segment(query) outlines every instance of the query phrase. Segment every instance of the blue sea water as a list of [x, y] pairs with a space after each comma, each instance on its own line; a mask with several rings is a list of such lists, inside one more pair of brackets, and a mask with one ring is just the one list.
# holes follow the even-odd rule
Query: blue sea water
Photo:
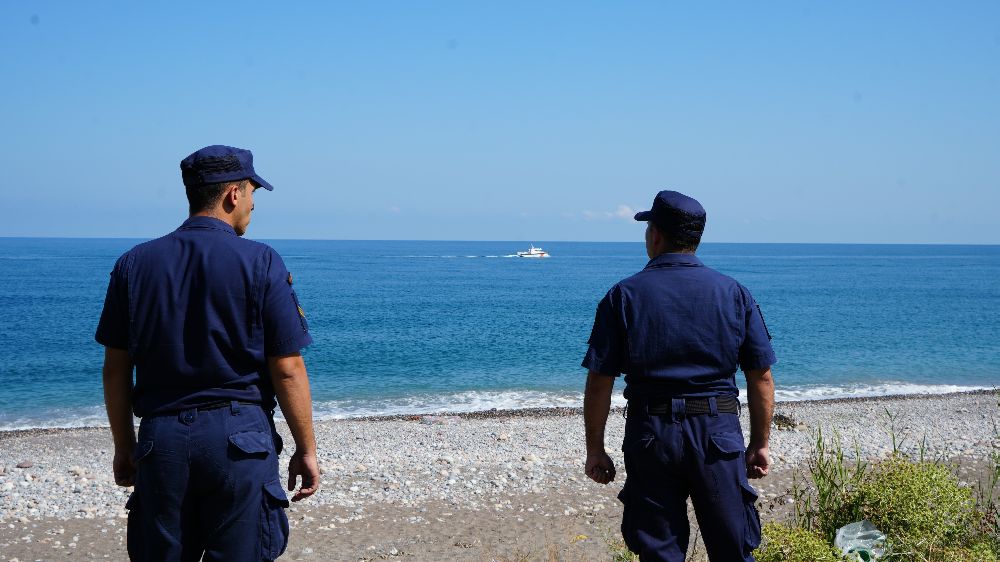
[[[597, 302], [615, 281], [641, 269], [647, 263], [642, 243], [541, 243], [553, 258], [533, 261], [509, 256], [528, 245], [522, 242], [277, 241], [271, 241], [291, 270], [316, 343], [305, 351], [318, 417], [579, 405], [585, 373], [580, 367]], [[1000, 246], [704, 244], [698, 253], [706, 264], [738, 279], [752, 291], [764, 311], [779, 361], [774, 370], [780, 399], [801, 399], [992, 388], [1000, 384]], [[92, 340], [114, 259], [140, 240], [0, 238], [0, 429], [104, 424], [101, 384], [102, 349]]]

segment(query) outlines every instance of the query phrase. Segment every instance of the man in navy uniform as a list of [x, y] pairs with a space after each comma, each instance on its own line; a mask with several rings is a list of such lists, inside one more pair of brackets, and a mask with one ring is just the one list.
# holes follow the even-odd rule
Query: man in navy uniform
[[[292, 284], [293, 279], [278, 254], [269, 246], [242, 238], [250, 221], [256, 189], [274, 189], [254, 171], [251, 152], [217, 144], [197, 151], [180, 162], [191, 215], [175, 232], [132, 248], [114, 266], [95, 340], [106, 347], [103, 374], [105, 399], [115, 447], [113, 470], [117, 484], [136, 487], [128, 501], [128, 550], [131, 560], [188, 560], [225, 561], [275, 560], [286, 548], [288, 535], [287, 498], [279, 480], [277, 457], [283, 447], [272, 418], [277, 398], [297, 447], [289, 462], [289, 492], [301, 477], [301, 485], [292, 502], [316, 493], [320, 481], [312, 423], [311, 400], [306, 369], [300, 351], [312, 341]], [[132, 413], [142, 420], [136, 437]]]
[[[642, 271], [614, 285], [599, 304], [583, 367], [589, 369], [584, 401], [587, 455], [585, 473], [597, 483], [607, 484], [615, 478], [615, 468], [603, 445], [615, 377], [625, 373], [627, 416], [623, 448], [627, 477], [619, 498], [623, 504], [622, 534], [627, 547], [640, 556], [641, 561], [684, 561], [689, 539], [686, 499], [690, 496], [711, 561], [753, 561], [752, 552], [760, 543], [760, 522], [754, 503], [758, 495], [746, 479], [766, 476], [769, 466], [768, 440], [775, 392], [770, 370], [775, 358], [761, 313], [749, 291], [734, 280], [707, 267], [694, 255], [705, 227], [706, 211], [695, 199], [673, 191], [661, 191], [655, 198], [651, 210], [635, 214], [636, 221], [647, 221], [645, 240], [649, 262]], [[747, 382], [750, 429], [749, 446], [745, 448], [738, 413], [736, 369], [743, 369]]]

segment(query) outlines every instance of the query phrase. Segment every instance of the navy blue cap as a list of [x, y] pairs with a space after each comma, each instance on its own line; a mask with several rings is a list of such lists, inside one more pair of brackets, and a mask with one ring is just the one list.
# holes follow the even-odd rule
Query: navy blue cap
[[635, 214], [635, 220], [653, 222], [663, 233], [682, 234], [700, 238], [706, 222], [706, 212], [702, 205], [695, 199], [675, 191], [664, 190], [659, 192], [654, 199], [652, 209], [648, 211], [642, 211]]
[[273, 190], [273, 186], [264, 180], [253, 169], [253, 154], [248, 150], [222, 145], [213, 145], [202, 148], [182, 160], [180, 164], [183, 182], [186, 187], [197, 187], [209, 184], [250, 179], [260, 186], [268, 190]]

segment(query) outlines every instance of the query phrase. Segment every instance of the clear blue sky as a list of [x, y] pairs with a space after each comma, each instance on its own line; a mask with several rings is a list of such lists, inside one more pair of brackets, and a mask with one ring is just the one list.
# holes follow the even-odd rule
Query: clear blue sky
[[177, 226], [187, 213], [177, 162], [200, 145], [229, 144], [253, 149], [259, 173], [277, 187], [259, 197], [249, 236], [258, 238], [525, 240], [640, 240], [643, 229], [629, 218], [633, 210], [648, 207], [656, 190], [670, 187], [699, 198], [710, 213], [705, 241], [775, 242], [1000, 243], [1000, 6], [999, 2], [815, 2], [704, 4], [657, 2], [333, 2], [325, 3], [107, 2], [3, 2], [0, 14], [0, 236], [157, 236]]

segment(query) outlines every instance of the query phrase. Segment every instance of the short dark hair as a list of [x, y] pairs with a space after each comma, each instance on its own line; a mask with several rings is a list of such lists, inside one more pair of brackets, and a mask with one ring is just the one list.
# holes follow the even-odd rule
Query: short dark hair
[[666, 251], [669, 253], [692, 253], [696, 251], [700, 243], [701, 237], [701, 232], [697, 235], [689, 234], [685, 232], [679, 232], [676, 230], [670, 230], [660, 227], [653, 222], [649, 222], [653, 227], [657, 229], [666, 240]]
[[189, 214], [193, 215], [211, 208], [216, 205], [230, 185], [235, 184], [239, 184], [241, 189], [245, 188], [247, 180], [236, 180], [209, 184], [193, 187], [186, 187], [186, 193], [189, 204]]

